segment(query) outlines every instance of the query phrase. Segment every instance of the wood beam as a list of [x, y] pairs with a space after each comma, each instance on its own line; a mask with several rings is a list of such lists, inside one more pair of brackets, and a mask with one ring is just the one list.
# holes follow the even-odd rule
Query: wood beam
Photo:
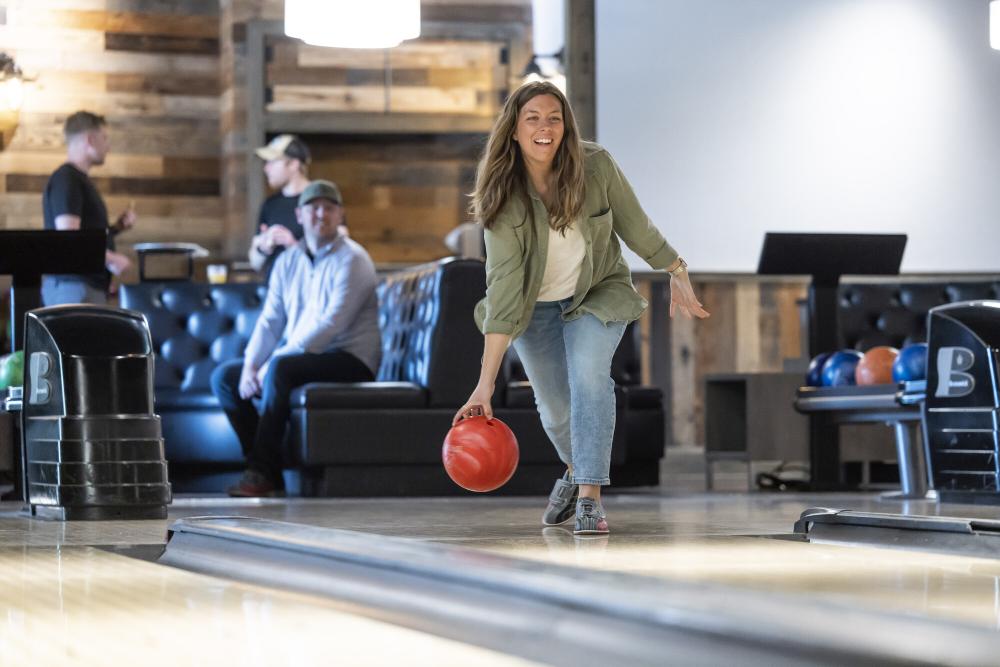
[[566, 0], [565, 11], [565, 60], [567, 87], [567, 95], [574, 112], [583, 140], [596, 140], [596, 113], [595, 0]]

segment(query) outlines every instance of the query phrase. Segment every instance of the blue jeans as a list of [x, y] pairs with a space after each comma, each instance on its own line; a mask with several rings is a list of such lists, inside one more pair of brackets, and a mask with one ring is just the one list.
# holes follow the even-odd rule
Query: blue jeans
[[574, 480], [577, 484], [606, 485], [610, 483], [609, 471], [616, 410], [613, 380], [610, 375], [611, 360], [626, 328], [626, 322], [610, 322], [606, 325], [590, 313], [571, 321], [564, 321], [562, 315], [572, 300], [568, 299], [558, 302], [540, 302], [536, 304], [531, 322], [523, 335], [513, 342], [531, 384], [543, 427], [562, 461], [574, 467]]
[[211, 376], [211, 387], [235, 431], [248, 462], [247, 467], [263, 474], [280, 486], [283, 455], [282, 448], [291, 412], [290, 395], [294, 389], [312, 382], [366, 382], [374, 379], [372, 372], [354, 355], [340, 350], [322, 353], [290, 354], [273, 358], [263, 381], [260, 413], [251, 400], [241, 398], [239, 394], [239, 381], [244, 359], [229, 360], [216, 367]]
[[80, 280], [61, 276], [54, 276], [45, 275], [42, 282], [42, 298], [44, 306], [84, 303], [104, 305], [108, 302], [104, 290], [96, 288]]

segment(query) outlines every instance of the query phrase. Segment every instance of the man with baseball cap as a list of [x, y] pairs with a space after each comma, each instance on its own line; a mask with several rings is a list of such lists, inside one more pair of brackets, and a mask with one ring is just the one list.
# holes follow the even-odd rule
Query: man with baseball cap
[[302, 238], [302, 229], [296, 218], [295, 211], [298, 197], [309, 183], [308, 166], [311, 161], [311, 155], [307, 146], [299, 137], [289, 134], [282, 134], [274, 138], [265, 146], [258, 148], [254, 153], [264, 161], [264, 171], [270, 188], [277, 191], [264, 201], [259, 212], [258, 232], [252, 239], [249, 254], [249, 260], [254, 269], [262, 273], [266, 282], [279, 254]]
[[[330, 181], [318, 180], [309, 184], [298, 197], [295, 213], [304, 233], [302, 240], [288, 248], [275, 262], [265, 302], [245, 351], [245, 358], [222, 363], [212, 375], [212, 388], [238, 436], [248, 460], [247, 469], [238, 485], [229, 489], [230, 495], [247, 497], [279, 495], [283, 492], [281, 449], [290, 413], [289, 396], [296, 387], [315, 381], [373, 381], [380, 362], [381, 352], [375, 267], [364, 248], [338, 230], [344, 216], [343, 201], [338, 187]], [[261, 396], [261, 409], [259, 416], [251, 399]]]

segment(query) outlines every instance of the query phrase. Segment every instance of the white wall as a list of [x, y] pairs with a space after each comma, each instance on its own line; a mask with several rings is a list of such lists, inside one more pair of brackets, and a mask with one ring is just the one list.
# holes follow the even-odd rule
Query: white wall
[[[598, 138], [618, 160], [653, 220], [696, 270], [754, 271], [764, 231], [906, 232], [909, 236], [903, 271], [1000, 271], [1000, 52], [988, 48], [988, 0], [596, 0]], [[632, 255], [633, 267], [649, 268]]]

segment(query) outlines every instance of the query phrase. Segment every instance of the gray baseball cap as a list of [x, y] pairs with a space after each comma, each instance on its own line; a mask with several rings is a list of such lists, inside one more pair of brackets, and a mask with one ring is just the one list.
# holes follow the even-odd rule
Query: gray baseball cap
[[299, 196], [297, 205], [302, 206], [317, 198], [325, 198], [330, 200], [339, 205], [343, 204], [342, 196], [337, 185], [331, 181], [325, 180], [316, 180], [309, 183]]

